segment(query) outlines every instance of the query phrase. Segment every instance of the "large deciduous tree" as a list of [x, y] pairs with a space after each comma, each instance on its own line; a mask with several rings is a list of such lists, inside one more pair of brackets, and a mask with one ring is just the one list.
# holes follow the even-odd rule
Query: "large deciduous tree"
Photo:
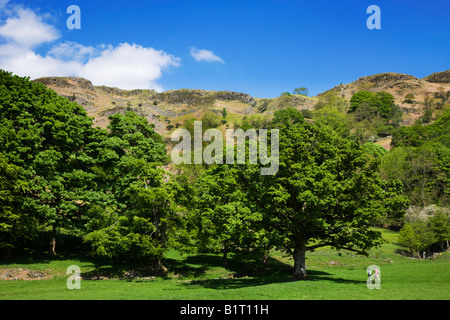
[[384, 181], [378, 175], [378, 161], [364, 152], [359, 143], [340, 137], [325, 126], [314, 126], [299, 120], [291, 121], [281, 114], [293, 112], [282, 110], [275, 115], [275, 124], [280, 130], [280, 148], [279, 170], [276, 175], [263, 177], [264, 183], [261, 192], [265, 195], [260, 206], [264, 208], [268, 228], [274, 230], [277, 236], [277, 246], [292, 254], [295, 262], [293, 275], [295, 279], [306, 279], [306, 251], [325, 246], [365, 253], [370, 248], [381, 243], [381, 234], [370, 227], [381, 216], [403, 214], [409, 201], [401, 195], [401, 183], [397, 181]]

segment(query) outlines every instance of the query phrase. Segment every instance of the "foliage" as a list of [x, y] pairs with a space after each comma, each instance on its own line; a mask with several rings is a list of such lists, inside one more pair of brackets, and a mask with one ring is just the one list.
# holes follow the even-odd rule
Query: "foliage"
[[392, 139], [391, 145], [395, 147], [398, 146], [407, 146], [418, 147], [432, 140], [438, 140], [444, 142], [444, 145], [449, 148], [450, 146], [450, 110], [448, 110], [433, 123], [428, 125], [419, 125], [419, 124], [409, 127], [404, 126], [397, 129], [394, 133]]
[[[129, 248], [135, 257], [160, 256], [162, 250], [171, 244], [169, 216], [174, 214], [174, 191], [156, 166], [167, 161], [165, 146], [162, 139], [145, 119], [131, 112], [110, 116], [108, 131], [93, 127], [92, 119], [87, 116], [83, 108], [39, 84], [1, 71], [0, 76], [0, 111], [1, 115], [0, 142], [0, 168], [2, 175], [0, 186], [0, 205], [2, 209], [0, 219], [0, 239], [3, 248], [12, 248], [20, 238], [35, 236], [39, 228], [51, 229], [51, 244], [49, 252], [55, 254], [56, 238], [59, 230], [78, 236], [85, 236], [86, 242], [93, 244], [95, 253], [118, 256]], [[151, 231], [151, 225], [157, 230], [150, 239], [146, 232]]]
[[391, 149], [390, 153], [382, 160], [381, 173], [383, 177], [398, 178], [402, 181], [405, 187], [404, 191], [414, 205], [426, 206], [432, 203], [443, 205], [449, 204], [450, 162], [450, 113], [446, 112], [432, 124], [423, 126], [421, 125], [416, 125], [412, 127], [400, 127], [393, 135], [392, 144], [395, 148]]
[[361, 120], [374, 117], [379, 116], [387, 120], [393, 120], [396, 124], [401, 116], [401, 113], [399, 108], [395, 103], [394, 97], [390, 94], [382, 91], [380, 92], [360, 91], [355, 93], [350, 100], [350, 112], [355, 113], [357, 118]]
[[323, 108], [327, 108], [336, 109], [341, 112], [347, 112], [349, 108], [349, 105], [347, 101], [340, 96], [337, 92], [333, 91], [329, 91], [325, 93], [320, 95], [319, 98], [318, 102], [317, 102], [314, 107], [317, 111]]
[[284, 109], [278, 110], [274, 112], [274, 116], [271, 124], [272, 128], [278, 128], [282, 126], [290, 125], [294, 125], [297, 123], [302, 123], [304, 122], [304, 118], [302, 113], [297, 111], [294, 107], [289, 107]]
[[266, 196], [262, 197], [266, 201], [264, 205], [266, 212], [270, 213], [270, 223], [266, 224], [275, 228], [278, 238], [278, 246], [294, 255], [297, 277], [304, 277], [304, 251], [328, 245], [341, 249], [355, 250], [363, 253], [369, 248], [379, 243], [379, 234], [373, 232], [367, 227], [381, 216], [400, 215], [405, 211], [408, 202], [401, 194], [401, 184], [397, 181], [383, 181], [378, 176], [378, 161], [370, 161], [358, 143], [335, 135], [329, 128], [322, 126], [312, 126], [303, 121], [292, 123], [291, 118], [273, 117], [280, 129], [280, 170], [276, 176], [268, 178], [262, 190]]
[[0, 249], [3, 249], [3, 257], [8, 260], [11, 256], [11, 250], [14, 246], [13, 244], [17, 242], [22, 238], [26, 238], [30, 235], [34, 233], [37, 226], [36, 220], [20, 209], [20, 205], [24, 200], [24, 195], [27, 191], [29, 187], [27, 182], [21, 179], [24, 174], [22, 168], [8, 163], [1, 153], [0, 155]]
[[250, 201], [252, 197], [251, 190], [248, 190], [247, 185], [242, 183], [246, 179], [242, 176], [250, 173], [240, 170], [234, 166], [217, 166], [207, 171], [201, 176], [197, 182], [196, 187], [198, 191], [198, 198], [195, 207], [195, 213], [194, 218], [198, 227], [197, 242], [200, 249], [219, 250], [223, 251], [223, 263], [226, 264], [228, 251], [233, 251], [252, 248], [258, 250], [261, 238], [264, 236], [264, 231], [261, 227], [260, 223], [262, 219], [262, 215], [258, 211], [252, 210], [254, 206]]
[[433, 234], [427, 227], [425, 222], [421, 221], [418, 221], [413, 224], [409, 223], [405, 224], [400, 231], [399, 239], [400, 243], [408, 247], [412, 256], [416, 256], [420, 257], [420, 251], [424, 250], [430, 246], [435, 240]]
[[223, 119], [226, 119], [227, 115], [227, 109], [224, 107], [222, 110], [221, 114], [222, 114]]
[[92, 245], [94, 255], [110, 258], [120, 258], [128, 260], [144, 259], [154, 261], [158, 261], [165, 249], [172, 244], [172, 229], [177, 216], [174, 200], [175, 192], [167, 178], [157, 166], [166, 160], [166, 154], [164, 144], [160, 136], [155, 133], [152, 126], [148, 124], [147, 120], [131, 112], [123, 114], [117, 114], [110, 116], [109, 134], [100, 145], [103, 149], [103, 154], [107, 155], [104, 170], [109, 186], [108, 190], [114, 197], [114, 217], [100, 227], [93, 230], [84, 236], [84, 241]]
[[202, 125], [205, 131], [206, 130], [212, 128], [217, 128], [220, 124], [220, 117], [214, 112], [210, 110], [208, 110], [201, 116]]
[[198, 181], [197, 223], [201, 242], [216, 246], [216, 248], [246, 248], [263, 252], [274, 246], [293, 255], [295, 262], [294, 278], [302, 278], [306, 275], [304, 261], [305, 251], [325, 246], [364, 252], [380, 243], [379, 233], [372, 231], [369, 226], [382, 216], [401, 216], [409, 202], [401, 194], [401, 183], [397, 181], [384, 181], [379, 178], [377, 169], [382, 152], [378, 150], [371, 153], [362, 149], [359, 143], [339, 137], [327, 126], [312, 126], [304, 121], [302, 113], [293, 108], [275, 111], [271, 128], [280, 129], [280, 143], [279, 172], [273, 176], [261, 176], [255, 166], [247, 165], [223, 165], [207, 171]]
[[332, 128], [335, 132], [343, 137], [350, 137], [350, 131], [352, 126], [352, 122], [346, 113], [340, 110], [340, 107], [327, 106], [323, 106], [314, 112], [314, 120], [316, 125], [321, 126], [323, 125]]
[[437, 242], [448, 241], [450, 229], [450, 219], [449, 215], [441, 212], [432, 217], [431, 217], [426, 220], [417, 220], [413, 222], [407, 222], [400, 231], [399, 242], [409, 248], [412, 256], [421, 258], [420, 252], [425, 251], [429, 251], [431, 245]]
[[300, 88], [296, 88], [293, 90], [293, 94], [297, 94], [301, 95], [308, 96], [309, 92], [309, 90], [305, 87], [298, 87]]
[[136, 158], [143, 159], [148, 162], [160, 162], [165, 163], [167, 159], [165, 148], [162, 138], [154, 130], [154, 125], [149, 123], [145, 118], [139, 116], [132, 112], [127, 112], [124, 114], [114, 114], [109, 117], [110, 123], [108, 127], [110, 131], [108, 135], [108, 139], [114, 140], [117, 147], [114, 149], [119, 156], [126, 154]]
[[21, 78], [0, 70], [0, 109], [1, 117], [0, 136], [1, 152], [9, 164], [20, 167], [18, 180], [28, 180], [28, 191], [22, 192], [23, 200], [14, 207], [19, 212], [24, 212], [44, 226], [50, 227], [53, 231], [53, 240], [50, 252], [54, 253], [54, 236], [61, 227], [76, 232], [80, 231], [88, 220], [87, 211], [96, 203], [101, 203], [102, 199], [97, 195], [92, 197], [98, 185], [94, 170], [96, 161], [92, 147], [100, 136], [93, 127], [92, 119], [87, 116], [83, 108], [65, 98], [60, 97], [53, 91], [46, 89], [43, 85], [31, 82], [28, 78]]
[[126, 207], [117, 219], [112, 225], [94, 231], [86, 235], [84, 240], [92, 245], [94, 255], [115, 259], [135, 260], [158, 261], [167, 248], [173, 245], [174, 228], [180, 221], [175, 202], [176, 191], [170, 183], [163, 182], [163, 171], [147, 164], [142, 160], [134, 160], [135, 163], [129, 163], [129, 169], [140, 175], [123, 190], [123, 200]]

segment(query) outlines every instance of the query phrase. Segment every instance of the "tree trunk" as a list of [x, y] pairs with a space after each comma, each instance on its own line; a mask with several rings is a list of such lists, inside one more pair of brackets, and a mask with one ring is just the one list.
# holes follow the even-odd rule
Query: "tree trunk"
[[307, 279], [306, 268], [306, 259], [305, 255], [306, 251], [306, 248], [304, 244], [298, 244], [294, 250], [293, 256], [294, 260], [294, 265], [293, 280], [303, 280]]
[[52, 229], [51, 235], [50, 246], [48, 252], [49, 255], [54, 256], [56, 255], [55, 246], [56, 248], [56, 231], [54, 227]]
[[226, 267], [228, 262], [227, 256], [228, 250], [226, 246], [223, 246], [223, 250], [222, 263], [223, 267]]
[[269, 252], [265, 253], [264, 252], [263, 259], [263, 265], [267, 265], [269, 256]]

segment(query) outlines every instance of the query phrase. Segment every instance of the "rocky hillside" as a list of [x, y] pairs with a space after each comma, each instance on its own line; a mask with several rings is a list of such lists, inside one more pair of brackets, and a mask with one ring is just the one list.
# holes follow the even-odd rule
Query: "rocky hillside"
[[[397, 104], [401, 106], [405, 113], [404, 120], [406, 125], [411, 123], [416, 119], [423, 115], [425, 106], [426, 97], [439, 99], [439, 96], [447, 94], [450, 90], [450, 70], [434, 73], [422, 79], [417, 78], [411, 75], [396, 73], [383, 73], [362, 77], [348, 84], [341, 84], [329, 90], [336, 91], [344, 98], [349, 100], [354, 93], [362, 90], [375, 91], [384, 91], [388, 92], [394, 96]], [[407, 94], [411, 94], [415, 97], [411, 99], [406, 99]]]
[[[106, 127], [108, 123], [108, 116], [115, 113], [123, 113], [129, 110], [147, 118], [149, 122], [154, 123], [156, 130], [163, 135], [169, 133], [172, 129], [183, 125], [184, 121], [192, 117], [200, 118], [205, 111], [210, 110], [220, 115], [225, 107], [227, 114], [228, 126], [232, 127], [235, 123], [239, 122], [245, 117], [257, 116], [268, 117], [277, 109], [288, 106], [293, 106], [299, 109], [310, 109], [314, 107], [318, 97], [307, 97], [300, 95], [284, 95], [270, 99], [261, 99], [242, 93], [227, 91], [209, 91], [193, 89], [184, 89], [168, 91], [159, 93], [153, 90], [125, 90], [103, 86], [94, 86], [89, 80], [75, 77], [47, 77], [34, 80], [41, 83], [83, 106], [89, 115], [93, 117], [96, 125], [102, 127]], [[408, 125], [423, 114], [427, 98], [448, 94], [450, 90], [450, 70], [434, 73], [422, 79], [407, 74], [391, 73], [384, 73], [363, 77], [348, 84], [341, 84], [327, 91], [335, 91], [348, 101], [354, 93], [361, 90], [378, 91], [386, 91], [392, 94], [404, 111], [404, 124]], [[413, 98], [406, 99], [407, 94], [413, 94]]]
[[43, 84], [57, 92], [58, 94], [78, 103], [84, 107], [89, 116], [93, 117], [96, 125], [102, 127], [106, 127], [108, 123], [108, 116], [115, 113], [123, 113], [129, 110], [147, 118], [150, 122], [155, 124], [155, 128], [160, 134], [165, 134], [175, 127], [181, 126], [185, 120], [191, 117], [200, 118], [205, 111], [210, 110], [220, 115], [225, 107], [227, 111], [228, 118], [235, 121], [239, 121], [246, 116], [257, 114], [270, 115], [277, 109], [290, 104], [300, 109], [313, 107], [316, 102], [314, 98], [296, 95], [271, 99], [259, 99], [244, 93], [225, 91], [211, 91], [188, 89], [173, 90], [159, 93], [153, 90], [125, 90], [103, 86], [95, 86], [88, 80], [76, 77], [46, 77], [33, 80]]

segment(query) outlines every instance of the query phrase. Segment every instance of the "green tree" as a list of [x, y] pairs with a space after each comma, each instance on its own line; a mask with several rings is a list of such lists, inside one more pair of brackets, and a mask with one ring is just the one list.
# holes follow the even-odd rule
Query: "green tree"
[[435, 234], [433, 232], [428, 226], [426, 221], [418, 220], [413, 223], [406, 223], [402, 228], [399, 233], [399, 242], [404, 245], [408, 247], [412, 256], [416, 256], [420, 258], [420, 252], [428, 249], [430, 245], [434, 243], [436, 240]]
[[314, 120], [316, 125], [322, 125], [327, 126], [333, 129], [338, 134], [344, 137], [350, 137], [350, 131], [352, 127], [352, 123], [351, 120], [345, 112], [339, 111], [339, 108], [331, 107], [324, 106], [314, 112]]
[[[261, 191], [260, 170], [259, 166], [248, 163], [248, 157], [245, 164], [222, 165], [214, 166], [203, 173], [195, 184], [196, 196], [191, 206], [194, 213], [192, 218], [195, 222], [196, 227], [195, 237], [197, 247], [202, 251], [222, 251], [222, 264], [227, 265], [228, 252], [249, 251], [260, 253], [265, 264], [270, 250], [273, 246], [273, 241], [260, 204], [262, 195]], [[249, 142], [246, 142], [246, 152], [248, 153]], [[234, 156], [237, 157], [237, 149]]]
[[371, 229], [370, 225], [383, 216], [401, 216], [408, 205], [408, 200], [401, 195], [401, 183], [397, 181], [384, 181], [378, 175], [378, 161], [372, 161], [357, 142], [341, 138], [325, 127], [312, 126], [302, 120], [292, 125], [291, 119], [287, 118], [285, 124], [278, 122], [280, 129], [280, 169], [276, 175], [264, 177], [260, 207], [264, 208], [268, 220], [266, 225], [272, 229], [277, 239], [277, 247], [291, 253], [294, 259], [294, 278], [303, 280], [306, 276], [305, 261], [306, 251], [327, 246], [364, 253], [381, 242], [381, 234]]
[[110, 131], [108, 135], [108, 139], [116, 139], [117, 142], [115, 150], [119, 156], [126, 155], [145, 160], [148, 162], [159, 162], [164, 163], [168, 160], [167, 157], [164, 144], [161, 136], [154, 131], [154, 125], [148, 123], [148, 120], [132, 112], [129, 111], [124, 114], [117, 113], [109, 117], [110, 123], [108, 127]]
[[372, 100], [372, 103], [376, 105], [378, 111], [383, 118], [392, 118], [395, 106], [395, 101], [394, 97], [390, 94], [386, 92], [380, 91], [382, 92], [376, 92]]
[[227, 115], [227, 109], [224, 107], [222, 110], [221, 114], [222, 114], [223, 119], [226, 119]]
[[281, 109], [274, 112], [274, 116], [271, 124], [272, 128], [278, 128], [282, 126], [290, 125], [294, 125], [297, 123], [303, 123], [304, 119], [303, 114], [293, 107], [289, 107], [287, 108]]
[[309, 90], [305, 87], [298, 87], [300, 88], [296, 88], [293, 90], [293, 94], [304, 95], [304, 96], [308, 96], [309, 92]]
[[450, 173], [449, 169], [450, 157], [450, 149], [439, 142], [431, 141], [419, 147], [397, 147], [390, 150], [382, 159], [380, 174], [383, 178], [390, 179], [397, 179], [401, 180], [404, 186], [404, 194], [407, 195], [413, 205], [418, 206], [425, 206], [431, 204], [436, 204], [445, 205], [449, 203], [450, 192], [448, 187], [450, 182]]
[[397, 124], [401, 116], [401, 112], [399, 108], [395, 103], [394, 97], [390, 94], [386, 92], [378, 92], [374, 93], [369, 91], [360, 91], [355, 93], [350, 100], [350, 112], [357, 112], [360, 119], [371, 118], [377, 115], [385, 119], [390, 120], [394, 120]]
[[437, 242], [438, 242], [441, 247], [441, 250], [445, 250], [444, 243], [446, 244], [446, 249], [448, 249], [448, 242], [450, 238], [450, 217], [448, 213], [445, 213], [442, 209], [428, 219], [429, 228], [433, 233]]
[[426, 108], [424, 113], [422, 117], [421, 118], [422, 122], [424, 123], [428, 123], [432, 121], [433, 114], [433, 110], [430, 108]]
[[220, 117], [214, 112], [210, 110], [207, 110], [202, 116], [201, 120], [202, 122], [202, 127], [204, 131], [211, 128], [217, 128], [220, 124]]
[[161, 137], [155, 132], [152, 125], [148, 124], [147, 120], [131, 112], [110, 116], [109, 134], [99, 144], [99, 169], [102, 173], [108, 193], [113, 194], [114, 200], [111, 205], [111, 216], [100, 218], [101, 222], [84, 237], [84, 241], [92, 246], [94, 255], [112, 259], [119, 258], [129, 261], [136, 260], [143, 260], [157, 269], [161, 268], [160, 259], [164, 251], [176, 243], [175, 238], [181, 238], [184, 229], [181, 209], [177, 206], [175, 198], [180, 191], [179, 185], [171, 180], [167, 173], [157, 166], [165, 163], [167, 157], [164, 144]]
[[360, 91], [354, 94], [353, 94], [351, 99], [350, 100], [350, 112], [354, 112], [358, 110], [363, 103], [366, 103], [370, 101], [373, 97], [373, 93], [368, 91]]

